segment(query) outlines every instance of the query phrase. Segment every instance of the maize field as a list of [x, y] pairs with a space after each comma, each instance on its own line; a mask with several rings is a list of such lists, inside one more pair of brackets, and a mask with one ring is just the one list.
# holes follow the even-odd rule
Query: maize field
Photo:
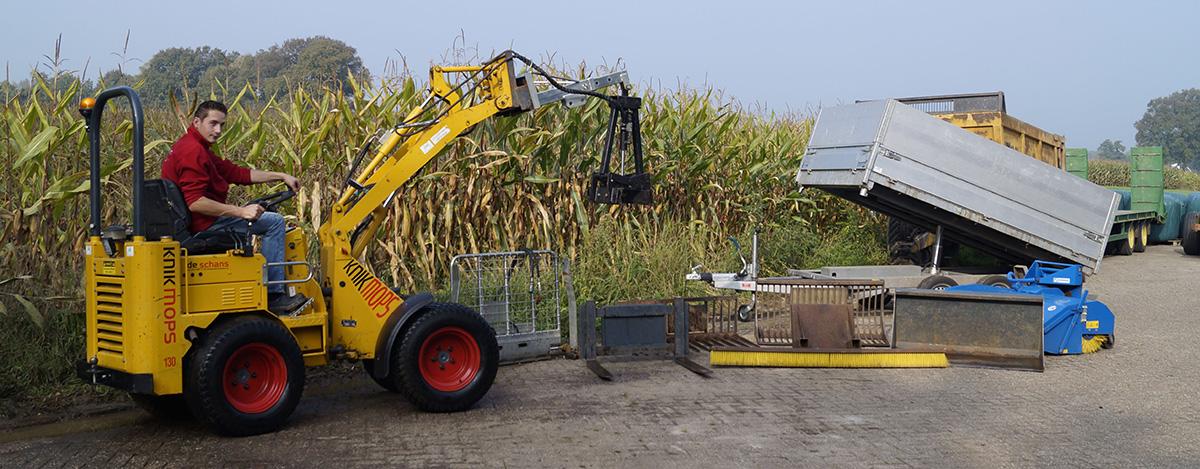
[[[640, 254], [628, 246], [656, 244], [656, 236], [696, 236], [699, 244], [716, 243], [757, 226], [788, 225], [818, 230], [833, 229], [870, 215], [831, 196], [798, 192], [793, 178], [812, 124], [808, 116], [749, 112], [733, 102], [724, 102], [713, 89], [668, 91], [634, 89], [643, 98], [642, 125], [647, 168], [653, 174], [657, 204], [649, 207], [591, 205], [582, 196], [586, 178], [597, 167], [609, 111], [598, 99], [570, 111], [551, 105], [521, 116], [490, 118], [451, 146], [404, 187], [364, 259], [381, 278], [411, 289], [445, 289], [450, 259], [457, 254], [525, 249], [551, 249], [573, 260]], [[88, 150], [83, 120], [76, 109], [81, 99], [78, 82], [69, 87], [38, 81], [31, 99], [3, 101], [0, 164], [10, 174], [0, 182], [0, 235], [0, 308], [24, 308], [38, 320], [38, 302], [78, 298], [79, 265], [88, 225]], [[334, 200], [360, 146], [379, 129], [388, 129], [425, 98], [424, 86], [406, 72], [373, 84], [349, 78], [354, 93], [309, 94], [298, 88], [291, 95], [258, 100], [248, 88], [219, 88], [197, 98], [223, 100], [230, 108], [227, 125], [215, 149], [226, 158], [252, 168], [288, 172], [301, 178], [304, 190], [280, 210], [312, 235]], [[104, 225], [129, 223], [132, 125], [128, 105], [121, 99], [109, 103], [102, 129], [102, 183], [106, 206]], [[165, 153], [188, 126], [196, 101], [146, 110], [146, 175], [156, 178]], [[251, 194], [235, 185], [230, 201], [244, 201], [276, 187], [255, 186]], [[603, 221], [608, 241], [583, 248], [591, 230]], [[68, 73], [54, 80], [74, 80]], [[733, 258], [725, 250], [718, 258]]]
[[[1130, 184], [1130, 163], [1123, 161], [1091, 159], [1089, 163], [1089, 181], [1102, 186], [1111, 187], [1123, 187], [1128, 188]], [[1200, 174], [1177, 168], [1166, 166], [1163, 174], [1165, 190], [1169, 190], [1190, 192], [1195, 191], [1200, 191]]]

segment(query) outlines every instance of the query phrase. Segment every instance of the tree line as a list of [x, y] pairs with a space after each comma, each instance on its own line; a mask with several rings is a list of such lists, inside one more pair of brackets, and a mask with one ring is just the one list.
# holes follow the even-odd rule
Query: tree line
[[[239, 92], [248, 85], [255, 97], [264, 101], [303, 89], [310, 93], [326, 88], [347, 94], [353, 92], [345, 77], [352, 75], [362, 80], [370, 80], [370, 74], [355, 49], [342, 41], [321, 36], [307, 38], [293, 38], [254, 53], [246, 54], [209, 47], [163, 49], [142, 64], [138, 73], [129, 74], [122, 66], [104, 73], [96, 80], [82, 80], [79, 84], [83, 96], [93, 95], [101, 89], [117, 86], [133, 86], [147, 105], [158, 106], [169, 104], [172, 94], [180, 103], [189, 102], [192, 95], [203, 98], [213, 94], [220, 96]], [[1192, 88], [1151, 100], [1143, 117], [1134, 123], [1137, 146], [1163, 146], [1165, 162], [1192, 169], [1200, 169], [1200, 89]], [[18, 83], [0, 82], [0, 95], [6, 102], [14, 98], [25, 100], [33, 87], [41, 85], [61, 90], [73, 85], [79, 79], [61, 71], [57, 55], [45, 71], [38, 69], [31, 78]], [[1104, 140], [1092, 154], [1092, 158], [1129, 161], [1128, 150], [1122, 141]]]
[[[1133, 124], [1136, 130], [1136, 146], [1162, 146], [1164, 153], [1164, 163], [1195, 171], [1200, 169], [1200, 89], [1193, 88], [1176, 92], [1169, 95], [1151, 100], [1143, 117]], [[1105, 139], [1089, 156], [1094, 159], [1130, 161], [1129, 149], [1119, 140]]]
[[161, 50], [141, 65], [135, 74], [121, 67], [107, 71], [96, 79], [80, 80], [70, 72], [61, 72], [57, 58], [43, 70], [39, 67], [30, 78], [19, 83], [0, 82], [0, 96], [7, 100], [15, 98], [24, 100], [39, 82], [50, 88], [64, 89], [79, 80], [83, 96], [93, 95], [100, 90], [117, 86], [130, 86], [135, 88], [143, 102], [149, 105], [169, 104], [172, 93], [179, 102], [188, 102], [193, 93], [203, 99], [211, 94], [224, 95], [223, 89], [234, 95], [249, 85], [254, 96], [262, 100], [285, 96], [299, 88], [311, 93], [326, 88], [347, 94], [353, 92], [346, 78], [350, 75], [369, 81], [370, 74], [355, 49], [342, 41], [321, 36], [307, 38], [293, 38], [254, 53], [246, 54], [205, 46], [193, 48], [172, 47]]

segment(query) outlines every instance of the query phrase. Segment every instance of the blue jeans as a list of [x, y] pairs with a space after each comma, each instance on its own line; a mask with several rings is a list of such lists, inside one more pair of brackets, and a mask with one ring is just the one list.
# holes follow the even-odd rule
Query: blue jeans
[[[262, 236], [261, 245], [261, 252], [268, 263], [279, 263], [284, 261], [286, 222], [283, 216], [275, 212], [264, 212], [257, 220], [251, 223], [244, 219], [236, 217], [220, 216], [208, 229], [209, 231], [227, 229], [238, 232]], [[269, 267], [268, 280], [272, 282], [285, 280], [284, 266]], [[285, 284], [269, 285], [267, 293], [282, 293], [285, 289]]]

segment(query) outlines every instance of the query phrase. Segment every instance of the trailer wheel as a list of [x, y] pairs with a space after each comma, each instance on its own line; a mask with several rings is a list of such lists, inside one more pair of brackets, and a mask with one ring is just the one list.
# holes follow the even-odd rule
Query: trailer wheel
[[364, 359], [362, 362], [365, 371], [372, 380], [385, 389], [392, 392], [401, 392], [395, 381], [395, 374], [390, 373], [385, 377], [376, 376], [374, 367], [375, 365], [373, 359]]
[[1194, 227], [1200, 219], [1200, 213], [1196, 212], [1188, 212], [1183, 219], [1183, 223], [1181, 245], [1187, 255], [1196, 255], [1200, 254], [1200, 232], [1194, 231]]
[[1011, 284], [1005, 275], [988, 275], [979, 279], [976, 283], [990, 286], [1006, 288], [1012, 288]]
[[1118, 242], [1117, 250], [1117, 254], [1124, 256], [1132, 255], [1135, 237], [1134, 232], [1134, 227], [1127, 227], [1126, 232], [1126, 239]]
[[216, 328], [200, 339], [185, 374], [184, 394], [188, 404], [197, 419], [222, 434], [233, 436], [255, 435], [276, 430], [291, 414], [300, 400], [305, 380], [305, 369], [300, 349], [290, 332], [278, 323], [254, 316], [244, 316]]
[[917, 287], [918, 289], [937, 290], [944, 290], [949, 287], [959, 285], [956, 281], [948, 277], [941, 275], [932, 275], [921, 280]]
[[886, 241], [889, 254], [889, 259], [892, 265], [913, 265], [920, 260], [913, 257], [917, 255], [907, 252], [906, 245], [911, 245], [914, 237], [917, 230], [914, 226], [902, 221], [889, 217], [886, 226]]
[[494, 330], [481, 315], [462, 305], [451, 303], [434, 303], [425, 308], [407, 330], [402, 341], [395, 349], [392, 364], [399, 388], [416, 407], [427, 412], [456, 412], [473, 406], [490, 388], [496, 376], [499, 359], [499, 349]]
[[129, 393], [130, 398], [136, 405], [157, 418], [165, 420], [189, 420], [193, 418], [188, 406], [183, 394], [159, 395], [136, 393]]
[[1140, 253], [1145, 251], [1148, 241], [1148, 236], [1149, 230], [1148, 223], [1144, 222], [1140, 222], [1135, 225], [1134, 232], [1134, 244], [1132, 248], [1133, 252]]

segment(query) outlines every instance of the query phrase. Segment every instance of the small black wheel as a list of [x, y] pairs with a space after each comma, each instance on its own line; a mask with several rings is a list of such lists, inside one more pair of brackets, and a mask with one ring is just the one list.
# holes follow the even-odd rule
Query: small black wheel
[[1196, 212], [1188, 212], [1183, 219], [1181, 246], [1186, 254], [1191, 255], [1196, 255], [1200, 254], [1200, 232], [1194, 231], [1194, 227], [1200, 220], [1200, 213]]
[[944, 290], [949, 287], [959, 285], [956, 281], [948, 277], [941, 275], [931, 275], [921, 280], [917, 287], [918, 289], [939, 290]]
[[1012, 288], [1012, 286], [1005, 275], [988, 275], [979, 279], [976, 283], [986, 285], [1005, 288]]
[[749, 305], [743, 304], [738, 306], [738, 309], [736, 315], [737, 319], [742, 322], [748, 322], [753, 320], [753, 308]]
[[1110, 334], [1106, 336], [1106, 340], [1102, 343], [1101, 347], [1104, 349], [1112, 349], [1115, 344], [1115, 334]]
[[260, 434], [277, 430], [294, 410], [300, 399], [305, 381], [304, 363], [299, 347], [288, 330], [278, 323], [255, 316], [242, 316], [217, 327], [202, 337], [196, 345], [185, 372], [184, 395], [192, 412], [200, 422], [225, 435], [243, 436]]
[[1148, 243], [1148, 239], [1149, 227], [1147, 222], [1138, 222], [1134, 227], [1134, 244], [1132, 248], [1132, 252], [1139, 253], [1144, 252]]
[[385, 389], [392, 392], [401, 392], [395, 380], [395, 374], [390, 373], [385, 376], [378, 376], [375, 372], [375, 359], [364, 359], [362, 362], [365, 371], [372, 380]]
[[391, 370], [401, 391], [417, 408], [427, 412], [454, 412], [466, 409], [478, 402], [491, 387], [498, 369], [499, 349], [494, 330], [481, 315], [463, 305], [452, 303], [433, 303], [423, 309], [405, 332], [401, 343], [395, 347]]
[[183, 394], [159, 395], [136, 393], [130, 393], [129, 395], [132, 401], [139, 407], [151, 414], [157, 418], [165, 420], [189, 420], [193, 418]]

